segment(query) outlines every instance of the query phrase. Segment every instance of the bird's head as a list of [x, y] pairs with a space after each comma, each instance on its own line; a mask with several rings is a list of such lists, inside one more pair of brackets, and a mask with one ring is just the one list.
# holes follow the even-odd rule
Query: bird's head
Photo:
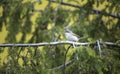
[[71, 33], [73, 32], [68, 29], [66, 29], [66, 33]]

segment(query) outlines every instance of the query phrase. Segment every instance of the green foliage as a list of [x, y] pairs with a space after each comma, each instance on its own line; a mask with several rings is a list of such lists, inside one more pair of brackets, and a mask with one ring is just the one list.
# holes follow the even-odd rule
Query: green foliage
[[[112, 51], [109, 51], [112, 53], [106, 53], [110, 50], [106, 49], [103, 50], [105, 50], [104, 53], [106, 54], [101, 57], [95, 53], [95, 49], [91, 49], [90, 47], [79, 47], [78, 49], [77, 47], [75, 54], [73, 55], [74, 57], [74, 63], [71, 64], [70, 67], [68, 65], [67, 70], [68, 73], [72, 73], [73, 74], [73, 73], [77, 74], [81, 73], [79, 74], [86, 74], [84, 73], [89, 74], [105, 74], [103, 73], [107, 74], [105, 73], [110, 74], [108, 73], [113, 74], [119, 74], [119, 69], [118, 67], [120, 66], [116, 66], [116, 64], [120, 64], [117, 59], [116, 60], [114, 54], [111, 54], [116, 52]], [[116, 68], [113, 70], [112, 70], [115, 66]], [[115, 60], [117, 61], [115, 65]], [[118, 55], [120, 54], [115, 54]]]
[[[3, 25], [4, 25], [8, 33], [7, 32], [6, 41], [3, 43], [35, 43], [48, 41], [47, 42], [55, 41], [64, 40], [64, 28], [70, 24], [70, 29], [81, 37], [87, 36], [87, 38], [79, 41], [84, 42], [93, 42], [97, 40], [108, 41], [117, 42], [115, 43], [120, 44], [120, 15], [119, 17], [120, 9], [119, 11], [120, 5], [120, 1], [118, 0], [89, 0], [85, 2], [85, 0], [69, 0], [65, 2], [68, 3], [75, 4], [70, 6], [69, 5], [69, 4], [64, 5], [64, 6], [57, 1], [58, 5], [54, 5], [52, 2], [48, 2], [44, 9], [42, 11], [41, 9], [44, 5], [45, 4], [43, 0], [38, 0], [38, 2], [33, 2], [29, 0], [28, 1], [20, 0], [0, 0], [0, 6], [3, 10], [0, 9], [0, 31], [2, 31], [2, 29]], [[6, 58], [8, 59], [6, 60], [2, 60], [2, 56], [0, 56], [0, 73], [3, 74], [9, 74], [7, 73], [16, 74], [49, 74], [61, 74], [65, 71], [66, 74], [119, 74], [120, 72], [120, 48], [116, 47], [108, 47], [105, 45], [101, 45], [102, 53], [101, 51], [102, 56], [100, 58], [98, 48], [97, 46], [81, 46], [74, 48], [70, 48], [68, 52], [67, 55], [68, 54], [72, 54], [66, 57], [66, 62], [73, 60], [73, 62], [68, 65], [64, 68], [65, 67], [57, 68], [60, 66], [64, 64], [66, 50], [67, 50], [66, 45], [57, 45], [55, 46], [31, 47], [18, 47], [0, 48], [0, 55], [4, 53], [5, 53], [5, 49], [8, 49]], [[41, 5], [40, 10], [41, 11], [37, 12], [35, 7], [37, 4]], [[101, 11], [101, 13], [92, 11], [96, 8]], [[82, 5], [79, 8], [78, 5]], [[18, 35], [21, 33], [21, 36]], [[116, 18], [113, 16], [117, 16]], [[72, 49], [72, 53], [70, 52]], [[72, 24], [70, 23], [73, 22]]]

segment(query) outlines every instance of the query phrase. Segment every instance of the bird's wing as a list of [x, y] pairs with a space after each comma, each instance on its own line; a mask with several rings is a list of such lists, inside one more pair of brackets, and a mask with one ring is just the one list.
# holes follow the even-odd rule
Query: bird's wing
[[80, 38], [80, 36], [72, 32], [72, 36], [73, 35], [77, 37]]

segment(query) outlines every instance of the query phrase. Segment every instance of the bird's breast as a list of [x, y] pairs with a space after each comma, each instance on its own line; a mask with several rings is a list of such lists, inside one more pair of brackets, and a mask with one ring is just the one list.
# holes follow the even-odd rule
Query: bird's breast
[[66, 38], [70, 41], [75, 41], [75, 42], [79, 40], [78, 37], [75, 36], [70, 33], [65, 33]]

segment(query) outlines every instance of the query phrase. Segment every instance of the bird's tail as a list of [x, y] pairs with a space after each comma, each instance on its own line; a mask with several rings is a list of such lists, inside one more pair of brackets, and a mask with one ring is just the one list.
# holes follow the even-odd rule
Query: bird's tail
[[89, 36], [83, 36], [85, 37], [80, 37], [79, 40], [87, 38]]

